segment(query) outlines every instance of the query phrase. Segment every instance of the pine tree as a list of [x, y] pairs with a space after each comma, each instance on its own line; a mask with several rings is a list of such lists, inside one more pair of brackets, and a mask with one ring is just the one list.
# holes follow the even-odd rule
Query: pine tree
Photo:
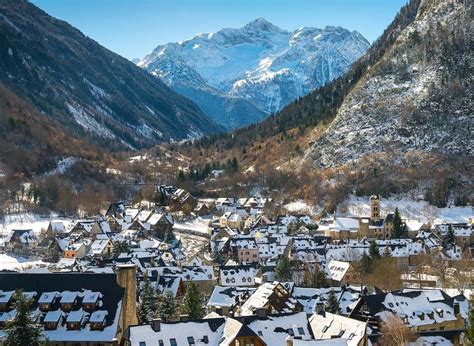
[[158, 304], [158, 300], [153, 288], [150, 283], [148, 277], [147, 273], [145, 271], [144, 275], [143, 284], [142, 290], [140, 296], [140, 303], [137, 314], [139, 319], [141, 323], [147, 323], [151, 322], [156, 315]]
[[377, 245], [375, 241], [372, 241], [370, 244], [369, 251], [369, 255], [372, 261], [375, 261], [381, 258], [380, 253]]
[[277, 280], [282, 281], [291, 281], [293, 277], [293, 273], [291, 264], [290, 260], [286, 257], [283, 257], [283, 259], [279, 261], [279, 262], [275, 269], [276, 275]]
[[391, 252], [388, 246], [387, 245], [384, 249], [384, 250], [382, 254], [382, 258], [385, 259], [390, 258], [392, 257]]
[[173, 294], [170, 290], [167, 290], [165, 294], [160, 296], [159, 301], [159, 305], [158, 314], [161, 319], [166, 322], [173, 321], [177, 318], [178, 308], [176, 300]]
[[127, 241], [119, 241], [114, 243], [112, 254], [112, 258], [118, 258], [121, 253], [128, 253], [130, 250], [130, 246]]
[[359, 267], [360, 273], [366, 275], [370, 273], [372, 269], [372, 263], [370, 258], [365, 251], [364, 251], [359, 262]]
[[30, 308], [31, 302], [26, 299], [22, 291], [18, 290], [14, 295], [15, 303], [16, 315], [14, 319], [8, 323], [4, 331], [6, 335], [3, 344], [8, 346], [27, 345], [38, 345], [43, 338], [42, 335], [41, 327], [35, 324], [33, 320], [30, 317]]
[[328, 294], [327, 300], [325, 306], [325, 311], [331, 313], [335, 314], [339, 314], [340, 312], [340, 308], [339, 303], [335, 294], [333, 290], [331, 290]]
[[218, 243], [217, 239], [216, 241], [215, 239], [214, 241], [211, 254], [212, 255], [212, 259], [214, 263], [221, 264], [221, 256], [219, 252]]
[[444, 240], [444, 245], [447, 246], [451, 247], [452, 246], [455, 244], [455, 234], [453, 228], [451, 224], [448, 225], [448, 230], [446, 236]]
[[397, 239], [406, 237], [406, 231], [404, 226], [403, 226], [400, 214], [398, 208], [396, 208], [395, 211], [393, 221], [393, 229], [392, 238], [393, 238]]
[[164, 242], [168, 243], [168, 244], [172, 243], [175, 239], [174, 235], [171, 229], [172, 228], [168, 228], [165, 233], [164, 238]]
[[306, 268], [303, 275], [303, 284], [302, 282], [303, 287], [319, 288], [327, 285], [328, 281], [325, 274], [320, 268], [319, 266], [315, 266], [314, 268], [309, 268], [311, 267]]
[[188, 315], [190, 320], [196, 320], [201, 319], [204, 315], [203, 299], [202, 296], [198, 290], [196, 285], [191, 281], [187, 288], [187, 291], [184, 300], [184, 304], [183, 308], [184, 312]]

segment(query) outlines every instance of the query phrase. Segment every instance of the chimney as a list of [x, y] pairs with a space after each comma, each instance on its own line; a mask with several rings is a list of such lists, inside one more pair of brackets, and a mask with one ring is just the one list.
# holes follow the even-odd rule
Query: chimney
[[291, 336], [286, 336], [288, 337], [284, 340], [286, 341], [285, 345], [288, 346], [293, 346], [293, 337]]
[[264, 308], [259, 308], [257, 309], [256, 310], [256, 314], [259, 320], [260, 319], [266, 319], [267, 317], [267, 310]]
[[160, 332], [161, 326], [161, 319], [153, 319], [152, 323], [152, 327], [153, 331], [158, 332]]
[[458, 302], [454, 302], [453, 306], [454, 312], [455, 315], [459, 315], [460, 313], [460, 306]]
[[136, 266], [133, 264], [122, 264], [116, 266], [116, 278], [117, 284], [121, 287], [125, 289], [124, 294], [124, 298], [122, 304], [122, 308], [120, 314], [120, 322], [119, 320], [120, 329], [123, 333], [131, 325], [137, 325], [138, 321], [136, 307], [137, 296], [136, 291]]

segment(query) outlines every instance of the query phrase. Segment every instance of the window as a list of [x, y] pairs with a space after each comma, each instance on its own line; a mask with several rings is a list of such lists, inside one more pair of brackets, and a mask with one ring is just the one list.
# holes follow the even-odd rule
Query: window
[[172, 338], [171, 340], [170, 338], [170, 345], [173, 346], [177, 346], [177, 344], [176, 339]]
[[305, 335], [304, 328], [300, 327], [298, 327], [298, 333], [301, 335]]
[[142, 341], [140, 343], [139, 341], [139, 346], [146, 346], [146, 342]]
[[287, 331], [287, 332], [290, 336], [294, 336], [294, 332], [292, 328], [288, 328]]
[[194, 337], [190, 336], [192, 337], [187, 337], [187, 340], [189, 345], [193, 345], [195, 344], [194, 339]]
[[159, 340], [158, 342], [159, 346], [164, 346], [164, 344], [163, 340]]
[[202, 340], [203, 340], [204, 343], [207, 344], [209, 343], [209, 339], [207, 335], [204, 335]]
[[257, 332], [260, 337], [263, 337], [263, 335], [262, 331], [258, 330], [260, 331]]

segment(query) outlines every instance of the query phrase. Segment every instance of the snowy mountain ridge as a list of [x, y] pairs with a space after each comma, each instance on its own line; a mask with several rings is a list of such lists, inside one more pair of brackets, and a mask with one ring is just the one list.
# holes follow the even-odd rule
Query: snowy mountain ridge
[[[140, 61], [138, 65], [161, 79], [172, 88], [195, 102], [216, 121], [230, 128], [241, 126], [262, 119], [266, 114], [278, 111], [287, 104], [337, 77], [349, 69], [351, 64], [364, 54], [369, 47], [369, 43], [360, 33], [339, 27], [328, 26], [323, 29], [304, 27], [291, 31], [283, 30], [261, 17], [238, 29], [230, 28], [222, 29], [215, 33], [200, 34], [188, 40], [159, 46], [150, 54]], [[241, 114], [225, 114], [206, 109], [206, 93], [252, 108], [257, 114], [243, 123], [235, 119], [226, 119], [226, 117], [237, 117]]]
[[434, 153], [451, 157], [473, 156], [474, 144], [470, 134], [473, 116], [472, 100], [472, 63], [469, 52], [469, 38], [470, 23], [466, 14], [470, 11], [469, 6], [460, 2], [448, 0], [420, 1], [418, 6], [415, 20], [402, 31], [393, 45], [376, 65], [371, 68], [352, 90], [339, 108], [336, 116], [326, 131], [320, 136], [306, 153], [305, 158], [316, 167], [330, 167], [364, 160], [370, 155], [387, 156], [394, 160], [399, 160], [411, 154], [421, 158], [424, 153]]

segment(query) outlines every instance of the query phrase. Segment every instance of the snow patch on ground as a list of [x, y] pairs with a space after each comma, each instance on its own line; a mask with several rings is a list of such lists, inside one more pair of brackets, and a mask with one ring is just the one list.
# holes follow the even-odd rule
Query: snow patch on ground
[[299, 200], [292, 202], [285, 205], [283, 206], [291, 213], [302, 213], [300, 212], [308, 213], [314, 210], [313, 209], [313, 208], [307, 204], [307, 203], [302, 200]]
[[[403, 219], [418, 220], [422, 222], [429, 222], [468, 223], [469, 219], [474, 217], [474, 212], [472, 207], [457, 207], [453, 206], [444, 208], [438, 208], [425, 201], [416, 201], [400, 198], [381, 198], [381, 212], [382, 216], [386, 215], [394, 212], [395, 208], [398, 208]], [[341, 208], [340, 213], [344, 216], [353, 216], [358, 217], [370, 215], [369, 197], [358, 197], [350, 195]]]
[[181, 222], [175, 222], [173, 226], [174, 229], [181, 230], [188, 230], [206, 234], [209, 234], [209, 229], [208, 225], [211, 219], [198, 217], [198, 218], [192, 220]]
[[41, 216], [29, 213], [18, 213], [16, 214], [9, 214], [5, 215], [5, 221], [2, 223], [0, 223], [0, 246], [4, 246], [4, 239], [14, 230], [32, 230], [38, 236], [42, 231], [47, 229], [50, 221], [57, 221], [55, 220], [65, 221], [65, 219], [57, 219], [56, 215], [46, 216]]
[[44, 176], [48, 176], [57, 175], [55, 174], [63, 175], [71, 167], [78, 161], [78, 159], [74, 157], [67, 157], [58, 161], [57, 166], [56, 168], [44, 174]]
[[43, 262], [44, 261], [34, 259], [27, 257], [18, 256], [10, 254], [0, 254], [0, 270], [23, 270], [32, 268], [36, 268], [43, 267], [47, 266], [47, 263]]
[[79, 106], [75, 107], [67, 102], [66, 104], [70, 112], [73, 116], [75, 121], [85, 129], [91, 132], [93, 132], [100, 136], [104, 137], [113, 138], [115, 137], [111, 131], [100, 124], [85, 110]]

